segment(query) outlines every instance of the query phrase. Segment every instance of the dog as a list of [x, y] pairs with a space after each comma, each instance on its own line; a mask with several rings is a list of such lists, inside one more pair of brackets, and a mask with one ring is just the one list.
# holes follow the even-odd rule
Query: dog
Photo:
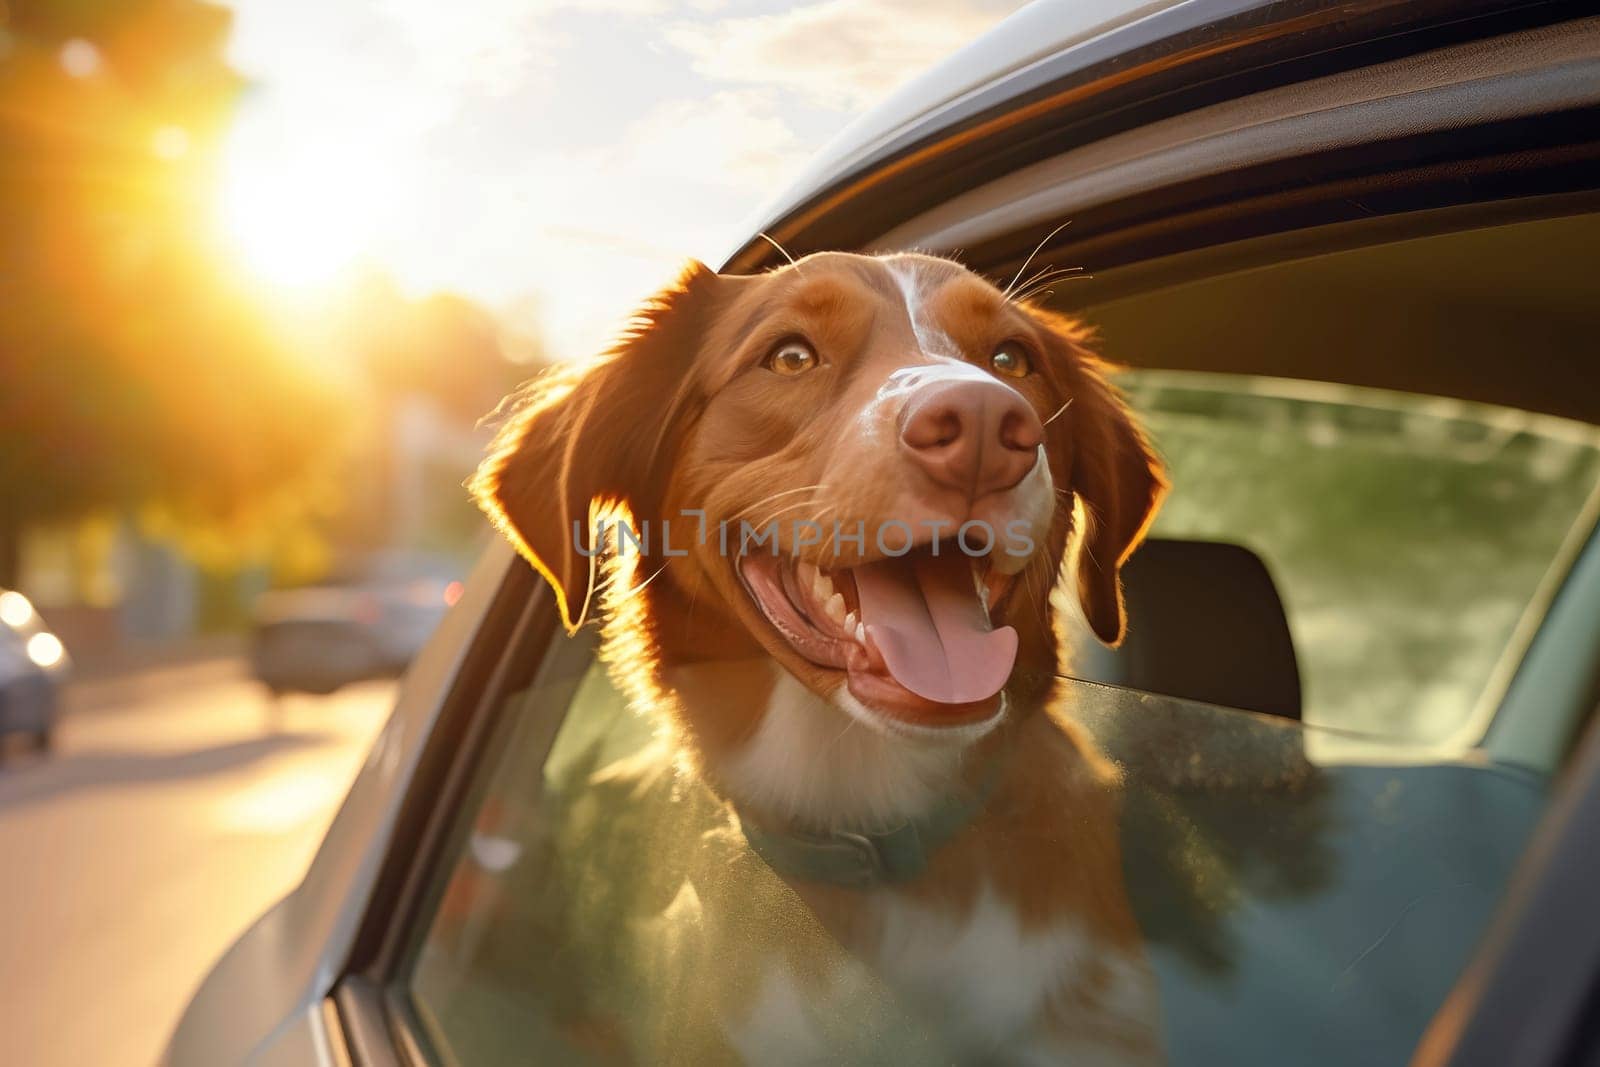
[[[1142, 539], [1168, 486], [1161, 463], [1078, 322], [1010, 295], [954, 261], [926, 255], [818, 253], [763, 275], [723, 276], [695, 262], [644, 306], [600, 360], [547, 373], [514, 398], [470, 489], [491, 520], [549, 583], [568, 631], [604, 615], [604, 654], [631, 701], [664, 723], [673, 760], [737, 828], [737, 861], [765, 869], [820, 936], [753, 935], [739, 895], [695, 898], [701, 927], [735, 930], [700, 973], [711, 1037], [681, 1059], [850, 1059], [796, 1003], [842, 1003], [841, 986], [816, 959], [834, 949], [940, 1030], [938, 1057], [969, 1062], [1155, 1063], [1161, 1060], [1156, 986], [1123, 885], [1116, 772], [1063, 711], [1062, 591], [1070, 589], [1091, 632], [1113, 646], [1126, 628], [1118, 571]], [[784, 965], [752, 968], [728, 961], [760, 952]]]

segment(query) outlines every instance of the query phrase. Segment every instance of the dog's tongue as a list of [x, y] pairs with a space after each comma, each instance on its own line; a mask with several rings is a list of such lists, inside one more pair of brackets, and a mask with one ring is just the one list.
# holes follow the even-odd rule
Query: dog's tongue
[[926, 554], [858, 566], [853, 570], [867, 637], [877, 650], [892, 678], [907, 690], [933, 702], [963, 704], [985, 700], [999, 691], [1011, 674], [1017, 651], [1017, 634], [1010, 626], [994, 630], [986, 618], [973, 581], [970, 559], [954, 552], [937, 556]]

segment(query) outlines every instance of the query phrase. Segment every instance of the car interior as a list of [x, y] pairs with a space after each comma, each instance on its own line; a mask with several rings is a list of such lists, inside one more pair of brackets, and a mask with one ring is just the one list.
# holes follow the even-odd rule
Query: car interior
[[[1107, 350], [1135, 365], [1125, 385], [1173, 463], [1197, 454], [1212, 464], [1182, 471], [1173, 499], [1166, 519], [1124, 570], [1129, 635], [1114, 651], [1083, 639], [1072, 672], [1075, 714], [1125, 774], [1124, 848], [1134, 906], [1160, 972], [1167, 1031], [1185, 1036], [1180, 1062], [1269, 1062], [1281, 1043], [1313, 1033], [1323, 1062], [1386, 1062], [1411, 1047], [1473, 948], [1459, 932], [1484, 926], [1540, 812], [1552, 766], [1515, 766], [1466, 757], [1483, 732], [1452, 745], [1478, 702], [1500, 703], [1502, 681], [1477, 660], [1520, 660], [1523, 630], [1544, 620], [1588, 537], [1600, 475], [1600, 432], [1573, 419], [1584, 403], [1549, 384], [1583, 360], [1582, 312], [1595, 284], [1584, 247], [1548, 244], [1546, 223], [1521, 224], [1298, 256], [1074, 309], [1100, 328]], [[455, 866], [430, 892], [424, 936], [409, 949], [408, 1000], [429, 1040], [464, 1062], [494, 1062], [511, 1053], [506, 1034], [527, 1032], [529, 1002], [548, 1006], [538, 1025], [558, 1028], [564, 1011], [610, 1018], [626, 988], [683, 978], [609, 952], [596, 958], [595, 931], [654, 921], [681, 878], [628, 897], [601, 889], [716, 831], [715, 802], [649, 774], [653, 735], [611, 684], [588, 643], [559, 642], [536, 680], [513, 693], [469, 820], [453, 830]], [[1528, 314], [1548, 321], [1528, 330], [1512, 358], [1517, 322], [1470, 314], [1487, 287], [1519, 284]], [[1382, 726], [1410, 704], [1438, 706], [1452, 738]], [[746, 893], [772, 891], [733, 851], [725, 878]], [[1434, 368], [1424, 396], [1402, 392], [1411, 357]], [[1467, 668], [1436, 651], [1462, 642], [1463, 625], [1480, 636]], [[1206, 1020], [1246, 1016], [1262, 1020], [1249, 1034], [1220, 1034]], [[1482, 514], [1479, 526], [1431, 503], [1440, 493]], [[1312, 506], [1332, 494], [1358, 501], [1348, 514]], [[1355, 302], [1348, 287], [1369, 274], [1387, 279]], [[1395, 663], [1373, 657], [1371, 641], [1404, 647]], [[567, 711], [557, 726], [530, 712], [555, 702]], [[1341, 1010], [1370, 1021], [1360, 1033], [1336, 1025]], [[774, 896], [774, 924], [804, 921]], [[883, 1021], [869, 1010], [861, 1030], [884, 1040]], [[1455, 688], [1431, 692], [1429, 678], [1455, 671]], [[1564, 273], [1556, 295], [1539, 289], [1546, 272]], [[1508, 560], [1491, 580], [1479, 551]], [[1302, 512], [1325, 517], [1331, 531], [1294, 521]], [[1419, 294], [1398, 284], [1408, 273], [1428, 279]], [[1260, 293], [1301, 302], [1278, 313]], [[580, 829], [607, 825], [602, 845]]]
[[1301, 689], [1297, 660], [1284, 607], [1265, 563], [1250, 549], [1231, 543], [1153, 538], [1145, 542], [1123, 570], [1124, 599], [1130, 619], [1136, 620], [1117, 649], [1105, 648], [1081, 627], [1073, 675], [1084, 680], [1298, 720], [1301, 716]]
[[[1257, 255], [1276, 257], [1253, 265], [1249, 249], [1231, 248], [1054, 287], [1061, 305], [1083, 309], [1117, 359], [1132, 366], [1200, 370], [1366, 386], [1422, 395], [1445, 396], [1600, 423], [1600, 390], [1596, 390], [1591, 310], [1600, 304], [1600, 214], [1564, 214], [1558, 218], [1496, 224], [1493, 214], [1474, 223], [1445, 211], [1436, 220], [1414, 219], [1379, 244], [1341, 249], [1340, 243], [1356, 239], [1348, 227], [1294, 235], [1288, 249], [1283, 238], [1259, 242]], [[1464, 227], [1429, 235], [1429, 223]], [[1188, 280], [1160, 285], [1161, 274]], [[1233, 260], [1218, 273], [1216, 260]]]
[[[1175, 469], [1175, 492], [1125, 576], [1134, 625], [1122, 650], [1086, 649], [1080, 667], [1085, 678], [1373, 733], [1463, 751], [1482, 742], [1489, 727], [1515, 734], [1516, 706], [1496, 721], [1509, 683], [1595, 523], [1600, 394], [1593, 389], [1592, 308], [1600, 305], [1600, 214], [1526, 220], [1451, 211], [1362, 234], [1344, 226], [1280, 237], [1052, 285], [1049, 301], [1093, 324], [1108, 355], [1131, 368], [1125, 384]], [[1274, 483], [1274, 429], [1300, 424], [1295, 480], [1315, 482], [1319, 454], [1342, 454], [1348, 468], [1317, 490], [1354, 508], [1345, 540], [1319, 544], [1321, 559], [1341, 558], [1345, 571], [1316, 592], [1288, 512], [1314, 506], [1288, 478]], [[1380, 634], [1418, 663], [1429, 658], [1428, 634], [1479, 635], [1476, 665], [1436, 661], [1413, 672], [1374, 649], [1355, 654], [1357, 626]], [[1360, 689], [1392, 667], [1395, 686], [1377, 701], [1388, 709], [1359, 720], [1339, 710], [1329, 684]], [[1570, 742], [1593, 707], [1581, 686], [1568, 705], [1529, 712]], [[1206, 418], [1254, 426], [1261, 439], [1229, 442], [1199, 430]], [[1387, 726], [1433, 700], [1441, 711], [1425, 730], [1392, 732]], [[1469, 515], [1438, 506], [1440, 479], [1474, 503]], [[1343, 624], [1318, 619], [1334, 599], [1335, 586], [1348, 587]], [[1457, 675], [1459, 688], [1448, 696], [1427, 681], [1428, 673]], [[1276, 395], [1281, 402], [1244, 416], [1250, 393]], [[1519, 760], [1553, 774], [1566, 752]], [[1358, 480], [1351, 456], [1370, 447], [1372, 467]], [[1324, 660], [1343, 641], [1351, 648], [1335, 674]], [[1196, 457], [1221, 448], [1213, 471]]]

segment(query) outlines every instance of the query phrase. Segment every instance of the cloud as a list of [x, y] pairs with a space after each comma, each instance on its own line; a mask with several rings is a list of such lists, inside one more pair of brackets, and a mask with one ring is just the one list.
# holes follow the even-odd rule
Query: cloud
[[679, 22], [667, 28], [666, 40], [689, 55], [697, 72], [714, 80], [786, 88], [799, 92], [818, 106], [858, 110], [976, 38], [1020, 4], [1006, 0], [969, 0], [963, 3], [930, 4], [917, 0], [826, 0], [782, 13], [730, 18], [711, 22]]
[[536, 63], [565, 42], [542, 25], [552, 5], [511, 0], [476, 0], [469, 15], [455, 5], [438, 3], [434, 0], [377, 0], [372, 10], [403, 38], [415, 63], [413, 70], [424, 80], [437, 85], [479, 90], [494, 95], [507, 93], [524, 79]]
[[742, 222], [802, 167], [812, 150], [784, 120], [775, 93], [740, 89], [665, 101], [625, 128], [613, 146], [550, 158], [549, 166], [533, 168], [561, 179], [545, 187], [529, 211], [537, 217], [539, 250], [537, 288], [594, 294], [580, 306], [543, 306], [543, 328], [558, 353], [569, 355], [592, 350], [645, 292], [669, 279], [687, 256], [712, 257], [743, 235]]
[[245, 73], [263, 77], [279, 90], [309, 87], [325, 94], [331, 85], [343, 93], [377, 75], [390, 75], [386, 83], [369, 87], [401, 94], [408, 102], [430, 96], [451, 102], [459, 93], [503, 94], [538, 77], [554, 56], [574, 43], [564, 27], [580, 14], [634, 17], [660, 14], [667, 9], [667, 0], [474, 0], [461, 4], [441, 4], [434, 0], [368, 0], [349, 4], [316, 0], [228, 0], [236, 19], [229, 57]]
[[[431, 205], [391, 234], [393, 244], [378, 251], [409, 292], [442, 286], [464, 289], [508, 312], [515, 325], [540, 332], [558, 356], [592, 353], [642, 296], [669, 280], [687, 256], [712, 259], [743, 235], [742, 222], [802, 166], [811, 149], [785, 121], [776, 94], [755, 90], [725, 90], [704, 96], [663, 100], [595, 146], [541, 145], [519, 159], [513, 168], [490, 174], [442, 157], [411, 177], [420, 184], [415, 203]], [[546, 294], [534, 303], [520, 299], [528, 293]]]
[[614, 154], [613, 165], [641, 173], [725, 187], [737, 191], [774, 193], [774, 187], [804, 162], [809, 150], [778, 112], [776, 94], [765, 91], [721, 91], [702, 99], [683, 99], [664, 103], [624, 132], [621, 148]]

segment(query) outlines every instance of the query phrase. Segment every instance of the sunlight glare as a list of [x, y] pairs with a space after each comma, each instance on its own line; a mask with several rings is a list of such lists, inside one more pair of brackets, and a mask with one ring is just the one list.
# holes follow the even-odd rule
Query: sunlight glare
[[286, 833], [300, 828], [313, 820], [327, 817], [342, 797], [344, 782], [336, 766], [315, 764], [265, 778], [250, 786], [234, 790], [217, 811], [217, 821], [231, 831], [250, 833]]
[[262, 111], [245, 111], [226, 141], [218, 208], [224, 236], [244, 268], [270, 284], [293, 288], [325, 287], [372, 254], [394, 204], [394, 182], [399, 169], [382, 167], [376, 155], [343, 131], [286, 130], [287, 124]]
[[151, 136], [151, 150], [157, 157], [170, 162], [180, 159], [188, 153], [190, 146], [190, 139], [187, 131], [182, 126], [162, 125]]

